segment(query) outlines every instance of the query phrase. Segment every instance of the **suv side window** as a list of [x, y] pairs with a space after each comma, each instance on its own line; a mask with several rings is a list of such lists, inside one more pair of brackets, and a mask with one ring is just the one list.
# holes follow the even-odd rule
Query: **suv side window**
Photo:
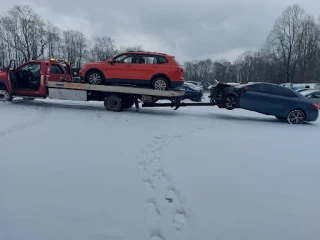
[[143, 64], [156, 64], [156, 57], [152, 55], [141, 55], [139, 56], [140, 58], [140, 63]]
[[130, 54], [131, 55], [127, 54], [122, 54], [124, 55], [121, 55], [113, 59], [114, 62], [117, 63], [127, 63], [125, 64], [132, 63], [136, 63], [137, 61], [136, 62], [137, 57], [134, 58], [134, 56]]
[[165, 57], [161, 56], [158, 56], [157, 59], [157, 64], [163, 64], [168, 63], [168, 61]]
[[274, 94], [275, 95], [287, 97], [297, 97], [297, 95], [289, 89], [288, 89], [285, 87], [277, 86], [273, 86]]

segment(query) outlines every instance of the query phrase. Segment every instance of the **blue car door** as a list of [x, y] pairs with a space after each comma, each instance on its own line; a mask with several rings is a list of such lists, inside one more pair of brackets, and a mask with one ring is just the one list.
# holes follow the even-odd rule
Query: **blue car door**
[[256, 83], [258, 84], [248, 84], [247, 86], [247, 90], [241, 93], [240, 98], [240, 103], [239, 101], [240, 108], [246, 109], [247, 110], [259, 112], [264, 113], [268, 107], [268, 100], [266, 92], [269, 89], [264, 86], [264, 84]]
[[296, 106], [296, 101], [298, 98], [297, 94], [291, 90], [285, 87], [281, 86], [274, 85], [272, 86], [273, 90], [273, 94], [270, 98], [270, 109], [269, 114], [281, 117], [285, 117], [290, 110]]

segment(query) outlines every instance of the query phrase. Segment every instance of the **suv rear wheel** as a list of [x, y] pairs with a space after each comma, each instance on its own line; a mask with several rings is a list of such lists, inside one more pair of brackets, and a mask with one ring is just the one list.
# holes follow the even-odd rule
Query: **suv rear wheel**
[[168, 80], [162, 77], [158, 77], [154, 79], [152, 83], [152, 87], [157, 90], [168, 90], [169, 88], [169, 84]]
[[101, 73], [97, 71], [91, 71], [87, 74], [86, 79], [86, 81], [90, 84], [95, 85], [99, 85], [103, 84], [103, 77]]

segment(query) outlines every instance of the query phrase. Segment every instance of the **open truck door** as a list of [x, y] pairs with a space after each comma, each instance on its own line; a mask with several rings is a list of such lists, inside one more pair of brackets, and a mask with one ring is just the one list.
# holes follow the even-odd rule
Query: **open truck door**
[[15, 92], [16, 90], [16, 78], [15, 71], [16, 65], [15, 60], [10, 60], [9, 66], [7, 72], [7, 87], [9, 91], [11, 94]]

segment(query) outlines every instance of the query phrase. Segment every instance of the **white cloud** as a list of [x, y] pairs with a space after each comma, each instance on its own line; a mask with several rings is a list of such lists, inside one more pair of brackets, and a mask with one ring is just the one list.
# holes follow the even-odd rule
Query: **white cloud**
[[28, 4], [40, 15], [46, 20], [49, 20], [62, 29], [73, 29], [81, 31], [89, 37], [106, 35], [115, 39], [118, 45], [143, 45], [145, 49], [152, 51], [163, 52], [174, 55], [181, 61], [210, 57], [214, 59], [219, 59], [223, 58], [231, 61], [244, 51], [258, 49], [265, 40], [275, 20], [288, 4], [299, 3], [309, 13], [319, 16], [320, 0], [241, 0], [196, 0], [164, 0], [160, 1], [144, 0], [134, 0], [111, 1], [93, 0], [85, 2], [70, 0], [29, 0], [25, 1], [15, 0], [2, 2], [1, 11], [6, 11], [15, 4]]

